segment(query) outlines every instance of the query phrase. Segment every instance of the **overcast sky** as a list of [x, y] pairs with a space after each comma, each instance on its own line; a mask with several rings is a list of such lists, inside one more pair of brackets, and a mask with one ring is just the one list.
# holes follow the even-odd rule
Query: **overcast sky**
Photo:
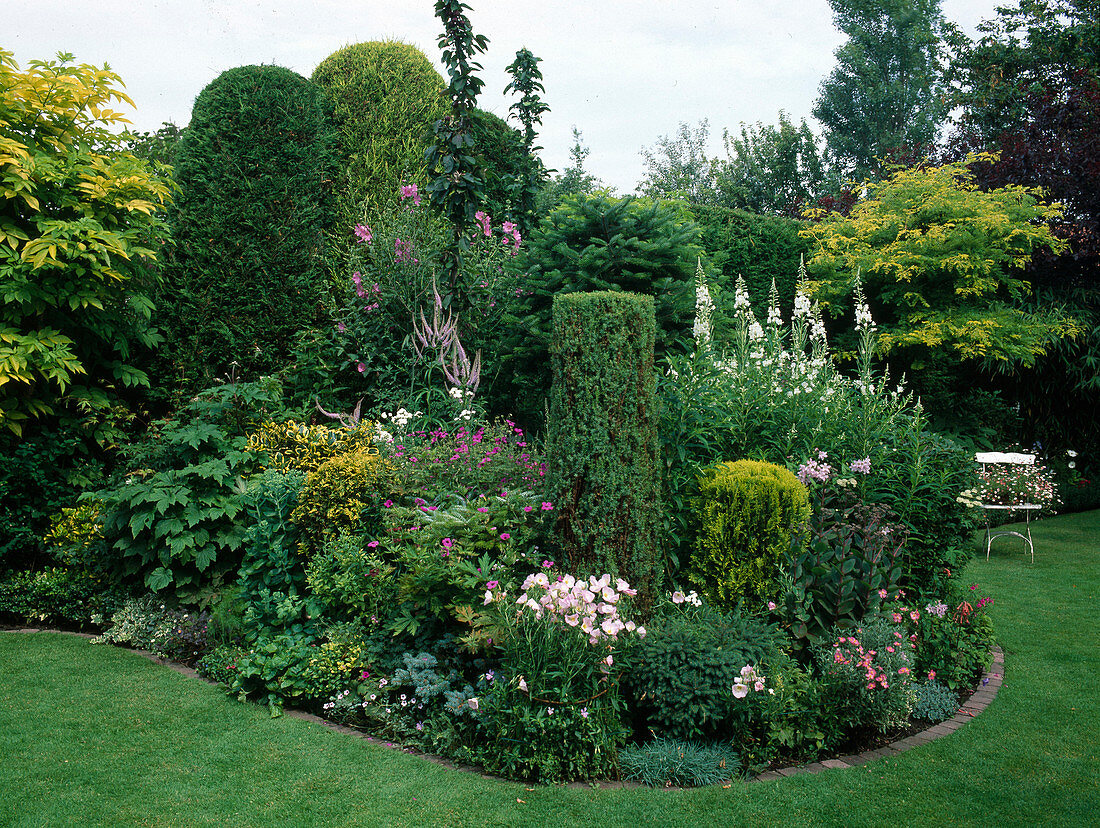
[[[820, 84], [833, 65], [833, 50], [842, 42], [826, 0], [709, 0], [470, 0], [473, 32], [489, 37], [489, 51], [482, 56], [484, 89], [479, 106], [506, 118], [512, 99], [502, 94], [509, 78], [504, 69], [523, 46], [541, 58], [548, 106], [539, 137], [545, 164], [559, 170], [567, 166], [574, 125], [591, 151], [585, 168], [624, 193], [632, 192], [644, 172], [640, 149], [676, 132], [680, 122], [710, 121], [712, 154], [720, 154], [722, 128], [736, 129], [740, 123], [775, 123], [781, 109], [796, 121], [809, 115]], [[429, 0], [36, 0], [3, 0], [0, 47], [14, 52], [18, 63], [53, 57], [58, 51], [71, 52], [78, 62], [109, 66], [120, 75], [138, 109], [127, 113], [137, 130], [154, 130], [166, 121], [186, 126], [195, 96], [223, 70], [247, 64], [279, 64], [308, 77], [322, 59], [346, 44], [396, 38], [420, 47], [442, 73], [435, 40], [441, 28]], [[944, 14], [972, 36], [977, 23], [993, 16], [998, 0], [943, 0]]]

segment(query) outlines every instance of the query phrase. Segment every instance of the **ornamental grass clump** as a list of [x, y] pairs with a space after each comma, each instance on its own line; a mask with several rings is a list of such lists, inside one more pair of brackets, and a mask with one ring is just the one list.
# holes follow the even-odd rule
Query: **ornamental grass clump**
[[624, 778], [653, 787], [697, 787], [715, 784], [733, 779], [740, 771], [740, 761], [733, 749], [721, 744], [702, 744], [671, 739], [658, 738], [642, 746], [624, 748], [619, 755], [621, 769]]

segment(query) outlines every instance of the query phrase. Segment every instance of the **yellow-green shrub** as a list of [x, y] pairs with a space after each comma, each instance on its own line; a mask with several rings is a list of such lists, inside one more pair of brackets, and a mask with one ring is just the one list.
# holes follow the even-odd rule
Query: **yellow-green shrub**
[[734, 608], [740, 600], [750, 607], [776, 597], [779, 591], [780, 562], [790, 547], [792, 536], [808, 519], [810, 512], [807, 490], [789, 470], [769, 463], [746, 460], [721, 463], [701, 476], [697, 516], [697, 537], [688, 577], [713, 605], [726, 610]]
[[355, 451], [371, 452], [372, 448], [374, 428], [373, 423], [361, 423], [355, 428], [331, 428], [321, 425], [307, 425], [291, 420], [282, 423], [266, 422], [248, 437], [248, 447], [250, 451], [267, 454], [268, 462], [260, 468], [268, 468], [283, 472], [294, 470], [310, 473], [316, 471], [319, 466], [333, 457]]
[[103, 539], [103, 504], [91, 500], [80, 502], [77, 506], [62, 508], [60, 512], [52, 517], [49, 530], [43, 539], [45, 545], [56, 559], [67, 566], [88, 566]]
[[337, 537], [343, 533], [355, 535], [376, 528], [380, 520], [382, 503], [394, 490], [395, 476], [389, 464], [374, 450], [357, 450], [327, 459], [309, 474], [290, 519], [298, 525], [302, 535], [301, 552], [306, 555], [321, 549], [326, 541]]

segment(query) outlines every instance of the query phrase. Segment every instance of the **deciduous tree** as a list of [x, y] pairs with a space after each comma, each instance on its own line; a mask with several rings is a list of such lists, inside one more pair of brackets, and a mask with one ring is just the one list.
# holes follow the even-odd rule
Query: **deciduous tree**
[[1058, 339], [1078, 332], [1075, 322], [1054, 311], [1024, 310], [1015, 302], [1032, 292], [1021, 271], [1036, 251], [1046, 248], [1059, 252], [1065, 244], [1054, 236], [1048, 224], [1060, 217], [1060, 206], [1041, 203], [1038, 191], [1015, 185], [982, 191], [964, 162], [899, 170], [884, 181], [867, 185], [866, 197], [855, 205], [847, 216], [820, 213], [801, 233], [815, 245], [808, 267], [817, 297], [831, 305], [844, 304], [855, 288], [857, 275], [864, 282], [880, 331], [882, 353], [904, 356], [918, 369], [934, 354], [958, 362], [1019, 366], [1030, 365]]
[[0, 49], [0, 425], [20, 434], [28, 418], [68, 410], [84, 419], [100, 442], [111, 442], [119, 412], [104, 416], [119, 404], [121, 388], [147, 386], [150, 378], [135, 363], [138, 350], [155, 346], [160, 338], [149, 322], [153, 306], [149, 294], [160, 278], [153, 264], [166, 238], [162, 212], [170, 198], [170, 184], [156, 176], [147, 163], [120, 149], [121, 140], [111, 128], [128, 122], [111, 106], [132, 101], [122, 90], [120, 78], [106, 66], [74, 65], [72, 55], [59, 54], [56, 61], [33, 60], [22, 71], [11, 53]]
[[824, 127], [829, 160], [839, 175], [860, 180], [882, 174], [885, 159], [898, 152], [909, 153], [931, 147], [946, 114], [941, 65], [943, 36], [952, 29], [942, 16], [939, 0], [830, 0], [836, 25], [849, 39], [836, 50], [837, 65], [824, 82], [812, 113]]

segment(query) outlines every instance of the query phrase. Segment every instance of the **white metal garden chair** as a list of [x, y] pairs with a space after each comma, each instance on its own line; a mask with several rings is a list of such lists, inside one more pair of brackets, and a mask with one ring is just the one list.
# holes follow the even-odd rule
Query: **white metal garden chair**
[[[993, 504], [981, 503], [980, 506], [985, 512], [986, 537], [987, 541], [987, 561], [989, 558], [992, 540], [1004, 536], [1015, 536], [1024, 540], [1030, 553], [1032, 564], [1034, 560], [1034, 548], [1030, 530], [1030, 516], [1042, 510], [1043, 505], [1024, 502], [1013, 504]], [[1032, 465], [1035, 461], [1035, 454], [996, 452], [980, 452], [975, 455], [975, 460], [982, 465], [983, 471], [990, 465], [1006, 464], [1013, 465]], [[1024, 512], [1026, 534], [1011, 530], [991, 531], [989, 518], [992, 511]]]

